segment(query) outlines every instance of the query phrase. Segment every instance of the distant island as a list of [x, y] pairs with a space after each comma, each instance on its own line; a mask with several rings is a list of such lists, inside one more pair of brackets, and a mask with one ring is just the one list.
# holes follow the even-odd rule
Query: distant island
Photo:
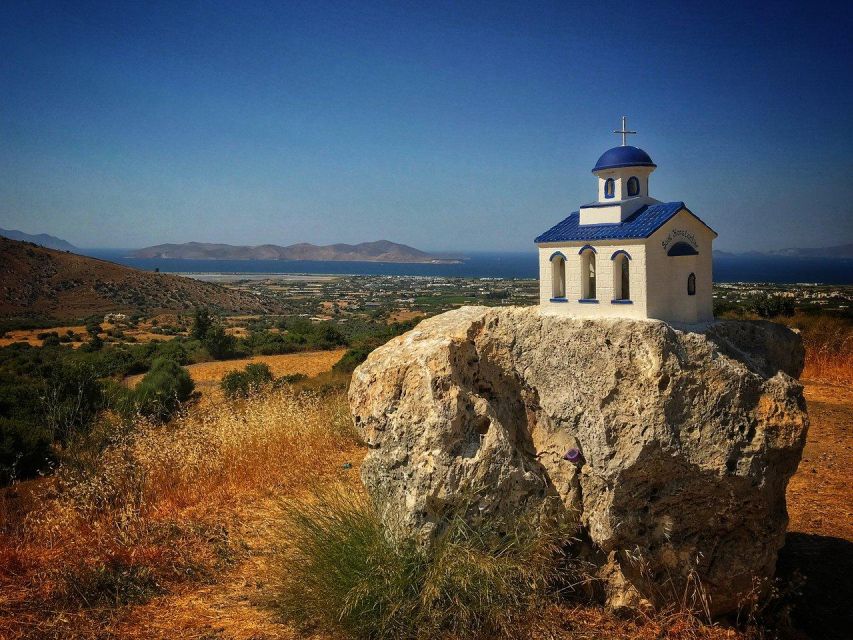
[[12, 230], [0, 229], [0, 236], [14, 240], [33, 243], [47, 248], [56, 250], [78, 252], [78, 248], [66, 241], [56, 237], [46, 234], [28, 234], [18, 230]]
[[404, 245], [385, 240], [352, 245], [348, 244], [317, 245], [304, 243], [282, 246], [267, 244], [255, 246], [238, 246], [225, 244], [192, 242], [180, 244], [161, 244], [133, 251], [130, 256], [136, 258], [233, 260], [290, 260], [406, 263], [459, 264], [463, 260], [458, 257], [432, 254]]

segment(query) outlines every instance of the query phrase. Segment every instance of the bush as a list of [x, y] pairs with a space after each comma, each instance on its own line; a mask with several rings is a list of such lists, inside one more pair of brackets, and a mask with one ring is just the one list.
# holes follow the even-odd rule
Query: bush
[[269, 385], [273, 382], [274, 378], [272, 373], [267, 364], [261, 363], [252, 363], [247, 365], [243, 371], [231, 371], [224, 376], [220, 383], [221, 388], [224, 394], [227, 398], [232, 399], [239, 397], [246, 397], [252, 392]]
[[49, 335], [43, 339], [42, 346], [45, 347], [59, 346], [61, 343], [61, 339], [58, 334], [54, 333]]
[[143, 378], [134, 390], [133, 395], [134, 408], [136, 412], [146, 417], [160, 421], [167, 421], [176, 412], [180, 405], [189, 399], [194, 389], [194, 384], [187, 370], [169, 358], [158, 358], [153, 363], [151, 369]]
[[275, 382], [277, 386], [290, 385], [307, 380], [308, 378], [307, 374], [297, 373], [283, 375], [278, 378]]
[[356, 637], [401, 639], [441, 637], [446, 634], [468, 637], [518, 637], [531, 613], [555, 595], [558, 574], [564, 570], [562, 550], [567, 539], [563, 526], [535, 527], [533, 518], [521, 517], [472, 529], [457, 518], [451, 518], [443, 536], [429, 548], [409, 539], [394, 539], [382, 525], [373, 505], [365, 498], [342, 493], [322, 495], [291, 503], [287, 510], [287, 547], [282, 558], [282, 594], [277, 603], [284, 616], [302, 625], [314, 625]]
[[4, 486], [12, 481], [33, 476], [44, 469], [46, 465], [52, 458], [51, 446], [52, 440], [51, 436], [46, 429], [37, 427], [27, 422], [8, 418], [0, 416], [0, 486]]

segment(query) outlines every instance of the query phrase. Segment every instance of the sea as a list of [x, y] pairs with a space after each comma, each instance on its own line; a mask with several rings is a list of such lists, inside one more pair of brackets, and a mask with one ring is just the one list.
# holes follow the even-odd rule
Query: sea
[[[524, 279], [539, 277], [536, 252], [474, 252], [467, 254], [463, 262], [456, 264], [421, 264], [335, 261], [228, 260], [162, 259], [146, 259], [130, 257], [131, 250], [115, 249], [89, 249], [84, 252], [88, 255], [144, 270], [184, 274], [302, 274], [424, 276], [478, 278]], [[798, 258], [782, 256], [736, 255], [714, 256], [714, 281], [719, 282], [745, 282], [822, 284], [833, 285], [853, 285], [853, 258]]]

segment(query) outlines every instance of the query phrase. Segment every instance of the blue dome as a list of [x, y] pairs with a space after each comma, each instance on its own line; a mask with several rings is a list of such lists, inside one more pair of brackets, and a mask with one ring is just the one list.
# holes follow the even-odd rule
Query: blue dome
[[601, 155], [592, 171], [593, 173], [601, 170], [626, 167], [641, 166], [656, 167], [647, 153], [641, 149], [633, 146], [625, 145], [627, 146], [619, 146], [609, 149]]

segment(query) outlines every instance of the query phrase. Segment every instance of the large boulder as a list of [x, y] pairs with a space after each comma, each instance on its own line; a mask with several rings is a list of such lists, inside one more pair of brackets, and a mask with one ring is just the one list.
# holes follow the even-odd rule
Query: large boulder
[[[465, 307], [427, 320], [377, 350], [354, 372], [349, 394], [353, 417], [370, 449], [362, 467], [362, 479], [390, 526], [427, 544], [440, 534], [450, 512], [472, 521], [555, 507], [575, 520], [605, 597], [612, 606], [664, 605], [691, 587], [707, 600], [712, 613], [732, 611], [758, 579], [772, 576], [787, 524], [785, 489], [799, 462], [808, 426], [801, 385], [796, 380], [803, 366], [803, 348], [798, 334], [770, 322], [719, 322], [695, 331], [661, 322], [623, 319], [580, 319], [551, 315], [534, 308]], [[578, 449], [577, 460], [565, 459], [570, 449]]]

